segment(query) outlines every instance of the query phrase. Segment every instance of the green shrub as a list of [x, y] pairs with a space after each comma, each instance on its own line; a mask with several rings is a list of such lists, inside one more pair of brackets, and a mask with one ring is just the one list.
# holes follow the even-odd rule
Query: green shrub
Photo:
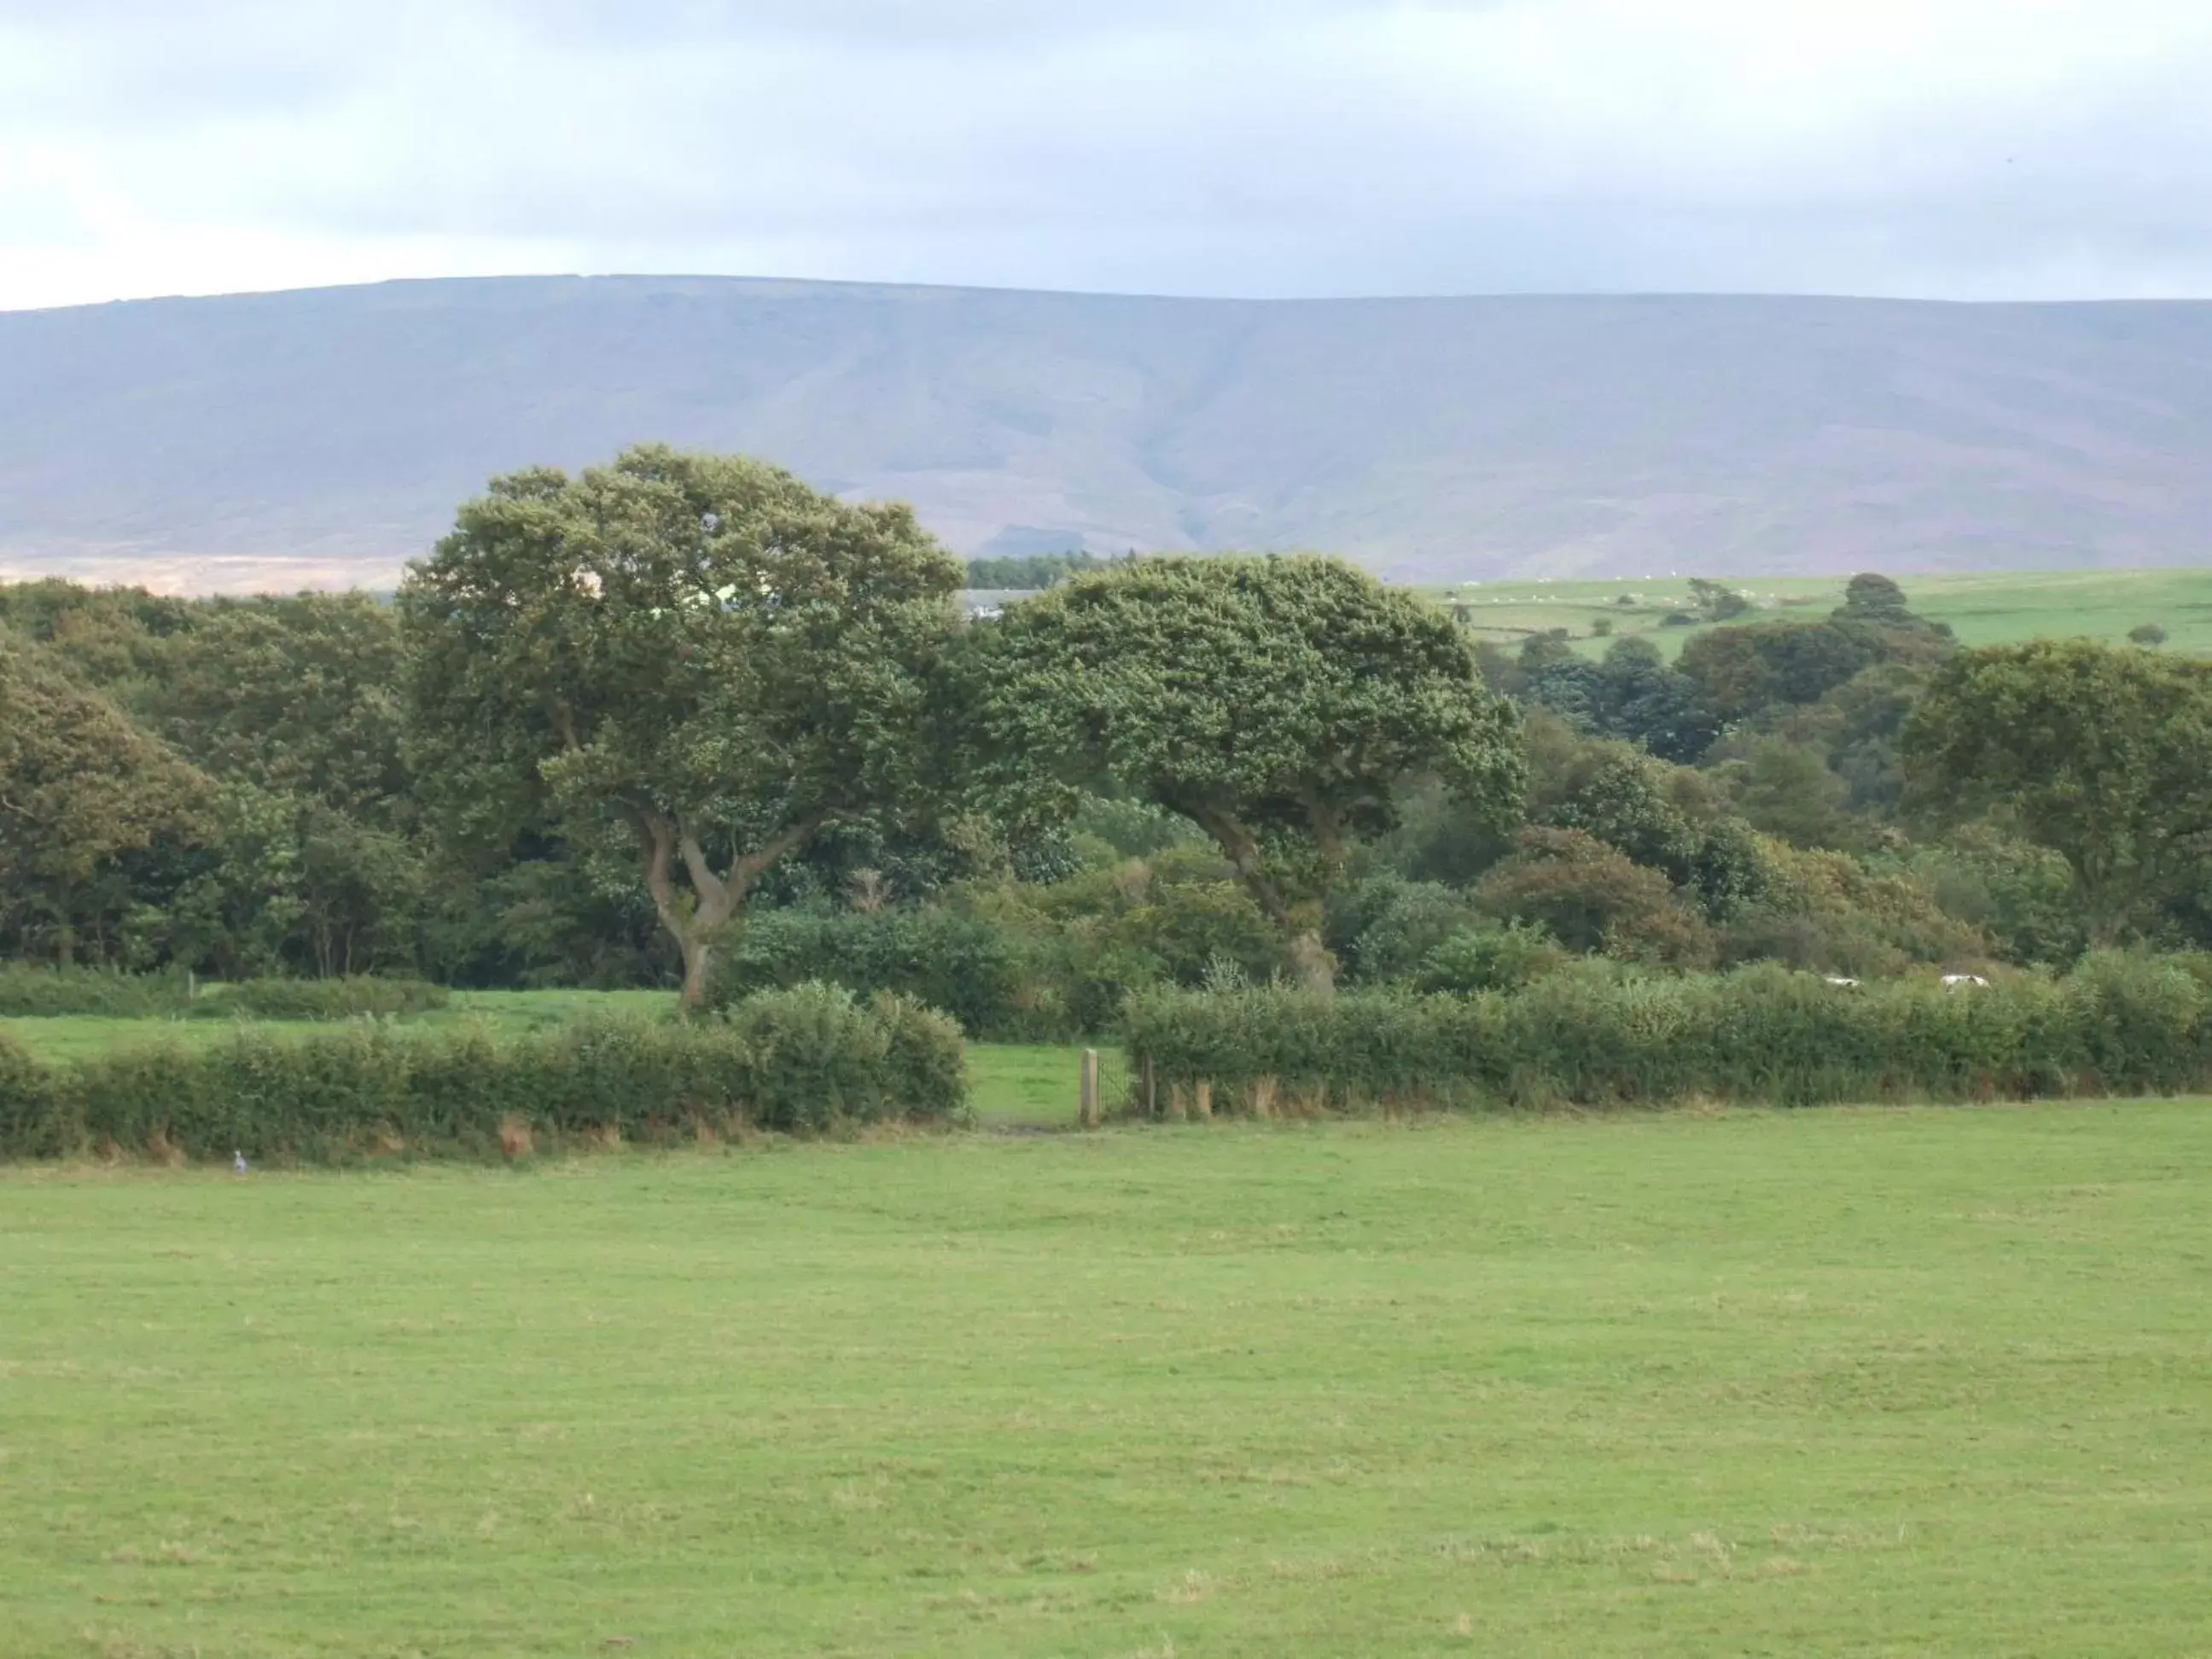
[[860, 1003], [844, 991], [815, 986], [749, 999], [719, 1018], [684, 1022], [635, 1017], [588, 1018], [503, 1041], [478, 1028], [410, 1032], [366, 1022], [301, 1036], [245, 1024], [202, 1051], [165, 1042], [113, 1052], [70, 1068], [40, 1066], [11, 1044], [0, 1043], [0, 1154], [59, 1157], [89, 1146], [219, 1160], [241, 1152], [252, 1161], [335, 1162], [382, 1151], [486, 1154], [523, 1131], [529, 1140], [665, 1139], [688, 1129], [810, 1132], [896, 1117], [940, 1121], [958, 1114], [966, 1099], [962, 1037], [951, 1019], [895, 996]]
[[1003, 1030], [1018, 1004], [1022, 974], [1015, 941], [985, 921], [933, 908], [861, 913], [798, 909], [765, 912], [753, 916], [719, 967], [710, 1000], [725, 1006], [766, 991], [783, 990], [813, 982], [841, 986], [864, 996], [884, 991], [910, 997], [950, 1013], [969, 1033], [980, 1036]]
[[1332, 905], [1328, 942], [1340, 955], [1352, 981], [1370, 986], [1417, 977], [1431, 953], [1451, 937], [1484, 920], [1471, 895], [1441, 883], [1408, 880], [1386, 872], [1353, 888]]
[[888, 1098], [896, 1109], [912, 1118], [945, 1121], [963, 1112], [967, 1099], [966, 1048], [960, 1027], [948, 1016], [910, 999], [879, 993], [871, 1004], [871, 1012], [885, 1031]]
[[0, 963], [0, 1018], [101, 1016], [127, 1018], [148, 1018], [186, 1012], [191, 1000], [191, 981], [184, 974], [132, 975], [97, 968], [60, 968], [14, 962]]
[[961, 1031], [946, 1018], [887, 993], [866, 1007], [841, 986], [803, 983], [787, 991], [762, 991], [729, 1010], [726, 1019], [748, 1067], [748, 1105], [757, 1125], [783, 1130], [822, 1130], [836, 1121], [866, 1121], [891, 1115], [908, 1084], [898, 1060], [921, 1061], [921, 1088], [935, 1118], [957, 1109], [957, 1084], [947, 1103], [942, 1051], [951, 1053], [957, 1080]]
[[[842, 987], [863, 999], [885, 993], [942, 1010], [974, 1039], [1014, 1042], [1063, 1041], [1112, 1029], [1130, 988], [1159, 982], [1168, 971], [1158, 955], [1127, 936], [1132, 930], [1144, 938], [1150, 906], [1136, 905], [1119, 917], [1082, 915], [1060, 920], [1030, 913], [976, 915], [945, 908], [856, 913], [805, 910], [770, 911], [755, 916], [717, 969], [709, 1004], [722, 1008], [762, 993], [815, 983]], [[1206, 964], [1202, 955], [1189, 965], [1194, 980]]]
[[0, 964], [0, 1017], [89, 1016], [144, 1018], [171, 1015], [205, 1018], [246, 1017], [271, 1019], [340, 1019], [366, 1015], [394, 1016], [413, 1014], [447, 1006], [449, 993], [442, 987], [417, 980], [362, 976], [324, 979], [258, 978], [204, 986], [195, 997], [191, 976], [181, 971], [133, 975], [102, 969], [66, 969], [9, 962]]
[[0, 1157], [52, 1157], [65, 1152], [79, 1138], [74, 1124], [55, 1097], [53, 1074], [7, 1034], [0, 1031]]
[[1795, 1105], [1899, 1099], [1960, 1100], [2059, 1095], [2168, 1093], [2203, 1087], [2212, 1075], [2212, 997], [2190, 968], [2173, 959], [2113, 954], [2092, 957], [2064, 981], [2022, 974], [1987, 987], [1948, 990], [1931, 979], [1847, 986], [1765, 963], [1726, 975], [1648, 977], [1601, 962], [1576, 962], [1514, 993], [1455, 996], [1348, 991], [1327, 1000], [1281, 988], [1216, 995], [1155, 990], [1131, 999], [1124, 1039], [1161, 1091], [1212, 1084], [1218, 1102], [1252, 1103], [1284, 1094], [1316, 1101], [1607, 1104], [1704, 1097]]
[[2200, 1085], [2203, 1077], [2203, 1035], [2212, 1018], [2212, 996], [2186, 962], [2142, 952], [2091, 951], [2063, 981], [2068, 1023], [2077, 1035], [2080, 1061], [2098, 1081], [2126, 1079], [2124, 1085], [2157, 1092], [2177, 1092]]
[[1566, 954], [1542, 928], [1516, 921], [1501, 927], [1462, 927], [1441, 942], [1424, 957], [1413, 979], [1419, 990], [1465, 994], [1517, 989], [1565, 964]]

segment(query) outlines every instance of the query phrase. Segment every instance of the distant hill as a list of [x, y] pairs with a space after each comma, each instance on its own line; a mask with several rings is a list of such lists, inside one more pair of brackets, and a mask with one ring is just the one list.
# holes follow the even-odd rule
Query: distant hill
[[1600, 297], [1240, 302], [724, 279], [612, 277], [442, 281], [0, 314], [0, 571], [150, 576], [191, 587], [388, 580], [494, 472], [535, 462], [580, 465], [644, 438], [762, 453], [836, 491], [906, 498], [959, 551], [1016, 556], [1080, 548], [1326, 548], [1407, 578], [2149, 566], [2212, 556], [2212, 302], [1959, 306], [1797, 298]]

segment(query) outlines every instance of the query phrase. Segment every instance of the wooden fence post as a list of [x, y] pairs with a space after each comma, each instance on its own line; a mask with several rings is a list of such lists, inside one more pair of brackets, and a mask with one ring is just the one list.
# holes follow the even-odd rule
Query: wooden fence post
[[1080, 1070], [1079, 1126], [1085, 1129], [1097, 1127], [1100, 1121], [1099, 1076], [1100, 1056], [1095, 1048], [1083, 1050]]

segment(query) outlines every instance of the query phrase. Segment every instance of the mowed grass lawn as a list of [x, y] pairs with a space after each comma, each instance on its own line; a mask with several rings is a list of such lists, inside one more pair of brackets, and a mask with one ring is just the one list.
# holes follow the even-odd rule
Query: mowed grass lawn
[[352, 1173], [0, 1170], [0, 1654], [35, 1656], [501, 1655], [2207, 1654], [2212, 1638], [2212, 1109], [2168, 1103], [2001, 1109], [1749, 1112], [1128, 1130], [1084, 1136], [962, 1135], [588, 1158], [520, 1170], [438, 1165]]

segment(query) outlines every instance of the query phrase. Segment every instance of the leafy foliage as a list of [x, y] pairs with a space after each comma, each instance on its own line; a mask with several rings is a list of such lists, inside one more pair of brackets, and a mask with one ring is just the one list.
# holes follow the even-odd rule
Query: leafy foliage
[[1961, 654], [1939, 671], [1904, 727], [1904, 747], [1911, 803], [1943, 819], [1999, 815], [2067, 861], [2094, 938], [2110, 942], [2131, 912], [2179, 884], [2202, 858], [2212, 828], [2212, 666], [2143, 652], [2069, 640], [1990, 648]]
[[118, 922], [130, 903], [124, 860], [168, 842], [192, 837], [204, 823], [214, 788], [209, 779], [178, 758], [106, 698], [81, 683], [51, 652], [0, 633], [0, 903], [18, 934], [51, 936], [59, 961], [73, 961], [81, 933], [102, 934]]
[[1091, 788], [1115, 789], [1150, 799], [1193, 822], [1214, 840], [1261, 908], [1287, 930], [1318, 940], [1319, 909], [1355, 838], [1385, 834], [1398, 823], [1398, 787], [1427, 773], [1502, 820], [1516, 805], [1521, 780], [1510, 713], [1485, 690], [1470, 656], [1447, 618], [1339, 562], [1310, 558], [1152, 559], [1087, 575], [1016, 609], [995, 629], [976, 662], [976, 738], [985, 772], [1009, 795], [1024, 790], [1064, 814]]
[[[1907, 730], [1992, 683], [1893, 580], [1855, 576], [1831, 615], [1759, 614], [1689, 641], [1680, 667], [1650, 635], [1597, 644], [1552, 628], [1510, 653], [1480, 643], [1471, 653], [1444, 615], [1322, 560], [1112, 561], [1000, 621], [963, 624], [949, 606], [962, 574], [897, 513], [831, 502], [769, 468], [649, 450], [580, 477], [529, 474], [465, 508], [447, 552], [458, 562], [398, 608], [357, 595], [183, 601], [56, 581], [0, 586], [0, 695], [18, 716], [0, 742], [47, 827], [0, 810], [0, 955], [98, 965], [100, 975], [27, 980], [17, 1001], [156, 1004], [174, 1012], [181, 993], [143, 969], [246, 982], [369, 977], [483, 987], [720, 982], [716, 1000], [815, 981], [899, 992], [951, 1011], [972, 1033], [1054, 1040], [1109, 1032], [1130, 994], [1152, 987], [1480, 985], [1510, 979], [1509, 939], [1547, 974], [1556, 957], [1609, 955], [1673, 970], [1765, 961], [1860, 978], [1996, 963], [2064, 966], [2095, 941], [2212, 944], [2203, 831], [2190, 827], [2197, 669], [2142, 650], [2053, 692], [2039, 743], [2065, 738], [2083, 763], [1996, 752], [2018, 723], [2007, 712], [1988, 726], [1994, 762], [2020, 761], [1984, 778], [1955, 744], [1916, 763], [1908, 803]], [[2054, 780], [2110, 835], [2069, 857], [2050, 814]], [[348, 1012], [353, 994], [307, 990], [291, 1006]]]
[[461, 509], [454, 532], [410, 572], [399, 599], [410, 657], [410, 729], [426, 801], [459, 841], [497, 851], [548, 821], [579, 840], [620, 836], [635, 849], [659, 919], [684, 953], [686, 1000], [703, 998], [711, 951], [740, 924], [743, 906], [765, 872], [836, 820], [920, 807], [932, 787], [931, 685], [954, 620], [949, 603], [962, 572], [899, 506], [848, 506], [757, 461], [641, 447], [574, 478], [549, 469], [507, 476]]
[[1066, 552], [998, 556], [980, 556], [966, 561], [966, 584], [969, 588], [987, 590], [1039, 590], [1052, 587], [1073, 575], [1103, 568], [1109, 561], [1082, 550]]

